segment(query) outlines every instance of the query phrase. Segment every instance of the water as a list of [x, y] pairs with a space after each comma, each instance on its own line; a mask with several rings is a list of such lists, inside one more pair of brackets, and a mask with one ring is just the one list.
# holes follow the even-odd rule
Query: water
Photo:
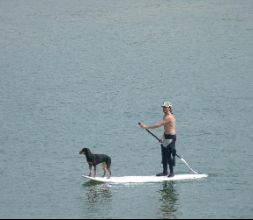
[[[251, 218], [253, 213], [252, 161], [253, 157], [252, 142], [253, 70], [253, 2], [249, 0], [185, 1], [146, 0], [132, 1], [104, 1], [84, 0], [62, 1], [0, 0], [0, 7], [0, 159], [0, 218]], [[161, 171], [160, 146], [152, 136], [138, 127], [137, 122], [154, 123], [162, 118], [161, 104], [165, 100], [172, 101], [177, 119], [177, 151], [199, 173], [206, 173], [210, 176], [204, 180], [167, 183], [117, 185], [95, 184], [82, 179], [81, 175], [88, 172], [87, 162], [78, 153], [83, 146], [88, 146], [93, 152], [109, 154], [112, 158], [112, 171], [114, 176], [135, 175], [152, 175]], [[176, 173], [189, 173], [186, 166], [177, 159]], [[162, 129], [152, 130], [156, 135], [161, 135]], [[99, 175], [103, 172], [99, 167]]]

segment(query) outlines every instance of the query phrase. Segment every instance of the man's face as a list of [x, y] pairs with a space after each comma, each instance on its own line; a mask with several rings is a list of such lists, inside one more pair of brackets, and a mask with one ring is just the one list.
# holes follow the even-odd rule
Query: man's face
[[169, 107], [163, 107], [163, 112], [165, 113], [169, 113], [170, 111]]

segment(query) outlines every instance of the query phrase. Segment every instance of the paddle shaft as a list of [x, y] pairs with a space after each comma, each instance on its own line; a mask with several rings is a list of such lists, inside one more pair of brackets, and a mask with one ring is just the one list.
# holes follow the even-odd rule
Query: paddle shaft
[[[189, 165], [182, 157], [177, 154], [176, 155], [182, 162], [186, 164], [186, 165], [193, 173], [198, 174], [197, 172], [192, 169]], [[155, 138], [161, 143], [162, 143], [162, 140], [159, 138], [148, 129], [144, 129]], [[138, 123], [139, 125], [141, 124], [139, 123]]]

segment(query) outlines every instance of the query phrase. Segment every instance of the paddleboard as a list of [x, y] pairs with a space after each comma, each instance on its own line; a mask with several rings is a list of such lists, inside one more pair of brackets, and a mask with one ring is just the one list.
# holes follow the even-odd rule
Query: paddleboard
[[93, 177], [82, 175], [85, 178], [94, 181], [105, 183], [151, 183], [169, 181], [189, 180], [191, 180], [205, 178], [209, 175], [206, 174], [177, 174], [173, 177], [161, 176], [162, 177], [152, 176], [130, 176], [114, 177], [110, 177], [109, 179], [106, 177]]

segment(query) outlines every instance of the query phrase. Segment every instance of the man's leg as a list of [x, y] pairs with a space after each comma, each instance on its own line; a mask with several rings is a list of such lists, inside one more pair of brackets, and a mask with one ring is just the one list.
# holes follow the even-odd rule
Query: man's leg
[[173, 146], [169, 146], [168, 148], [169, 148], [168, 160], [170, 172], [170, 175], [167, 177], [172, 177], [174, 176], [174, 172], [175, 160], [176, 151]]
[[168, 163], [168, 149], [167, 147], [163, 147], [163, 145], [161, 145], [162, 160], [163, 168], [163, 172], [156, 175], [157, 176], [167, 176], [168, 174], [168, 167], [167, 169]]

